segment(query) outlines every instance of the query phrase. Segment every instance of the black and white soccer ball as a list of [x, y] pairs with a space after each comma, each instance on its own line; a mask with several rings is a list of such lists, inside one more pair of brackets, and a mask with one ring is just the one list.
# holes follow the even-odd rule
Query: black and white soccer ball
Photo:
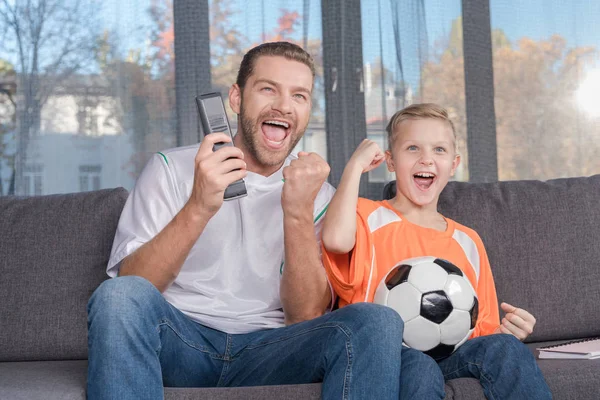
[[403, 261], [392, 268], [379, 284], [373, 302], [391, 307], [399, 313], [404, 322], [403, 342], [406, 346], [420, 350], [437, 360], [443, 359], [451, 354], [469, 338], [473, 331], [478, 317], [478, 302], [476, 294], [468, 279], [458, 267], [448, 261], [433, 257], [418, 257]]

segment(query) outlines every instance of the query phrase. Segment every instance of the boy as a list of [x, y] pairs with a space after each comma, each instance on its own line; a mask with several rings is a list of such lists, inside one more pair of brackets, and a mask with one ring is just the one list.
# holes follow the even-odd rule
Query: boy
[[[437, 210], [439, 196], [461, 161], [456, 149], [456, 136], [454, 127], [445, 109], [435, 104], [414, 104], [396, 113], [387, 126], [389, 148], [384, 154], [374, 142], [366, 140], [361, 143], [347, 164], [338, 189], [329, 206], [323, 229], [324, 264], [331, 283], [338, 295], [340, 307], [357, 302], [372, 301], [379, 282], [391, 268], [404, 259], [421, 256], [433, 256], [449, 260], [463, 271], [476, 290], [479, 302], [479, 316], [472, 338], [449, 357], [437, 362], [419, 351], [404, 347], [402, 353], [400, 398], [421, 399], [444, 398], [444, 380], [465, 377], [478, 378], [487, 397], [495, 399], [551, 399], [551, 394], [531, 352], [520, 342], [532, 332], [536, 320], [528, 312], [503, 303], [502, 308], [507, 314], [500, 325], [495, 287], [488, 260], [482, 241], [476, 232], [442, 216]], [[360, 175], [380, 165], [385, 159], [389, 171], [396, 174], [397, 196], [389, 201], [374, 201], [358, 198]]]

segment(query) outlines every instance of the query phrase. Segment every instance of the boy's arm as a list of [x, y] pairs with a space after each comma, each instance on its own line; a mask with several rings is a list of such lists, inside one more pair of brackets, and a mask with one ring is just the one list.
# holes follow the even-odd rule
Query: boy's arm
[[322, 235], [323, 245], [328, 252], [343, 254], [350, 252], [355, 247], [356, 233], [356, 213], [361, 173], [370, 171], [380, 165], [384, 160], [384, 154], [375, 142], [365, 139], [359, 146], [350, 159], [345, 168], [338, 188], [330, 203], [325, 218]]
[[487, 253], [480, 238], [477, 236], [475, 240], [480, 256], [480, 273], [476, 290], [479, 303], [479, 313], [478, 318], [474, 332], [473, 337], [489, 335], [495, 333], [499, 326], [500, 322], [497, 297], [495, 285]]

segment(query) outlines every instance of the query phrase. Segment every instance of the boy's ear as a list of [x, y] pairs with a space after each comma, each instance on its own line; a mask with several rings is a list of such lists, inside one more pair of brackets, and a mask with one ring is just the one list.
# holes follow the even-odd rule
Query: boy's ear
[[389, 172], [395, 172], [395, 168], [392, 154], [390, 150], [386, 150], [385, 152], [385, 156], [387, 168]]
[[231, 108], [233, 112], [239, 115], [240, 114], [241, 96], [242, 96], [241, 89], [238, 84], [233, 84], [230, 89], [229, 92], [229, 103]]
[[455, 172], [459, 164], [460, 164], [461, 158], [459, 154], [456, 154], [452, 164], [451, 176], [455, 176]]

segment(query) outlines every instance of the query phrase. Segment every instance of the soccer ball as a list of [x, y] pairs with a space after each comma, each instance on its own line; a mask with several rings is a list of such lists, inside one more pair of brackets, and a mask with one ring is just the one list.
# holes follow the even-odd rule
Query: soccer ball
[[469, 338], [473, 331], [478, 317], [478, 301], [473, 287], [460, 269], [448, 261], [433, 257], [417, 257], [400, 262], [382, 279], [376, 290], [374, 302], [391, 307], [400, 314], [404, 322], [404, 330], [403, 341], [406, 346], [420, 350], [437, 360], [443, 359], [451, 354]]

